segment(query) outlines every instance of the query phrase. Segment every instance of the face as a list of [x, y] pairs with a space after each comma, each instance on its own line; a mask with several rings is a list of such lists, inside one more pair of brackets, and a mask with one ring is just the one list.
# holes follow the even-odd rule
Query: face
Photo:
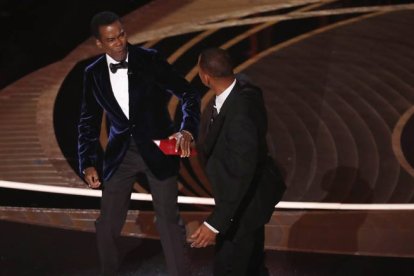
[[115, 60], [120, 61], [125, 60], [127, 55], [127, 36], [120, 22], [117, 21], [109, 25], [102, 26], [99, 28], [100, 38], [96, 40], [96, 45]]

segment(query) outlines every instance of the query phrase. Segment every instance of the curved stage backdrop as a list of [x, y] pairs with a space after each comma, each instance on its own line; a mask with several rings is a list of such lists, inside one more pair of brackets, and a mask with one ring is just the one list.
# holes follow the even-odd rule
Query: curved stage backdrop
[[[272, 249], [373, 255], [414, 257], [413, 239], [411, 232], [414, 222], [413, 148], [414, 124], [412, 104], [414, 100], [414, 32], [411, 25], [414, 20], [414, 1], [393, 1], [392, 5], [385, 1], [323, 1], [223, 1], [216, 3], [201, 0], [186, 3], [158, 0], [134, 11], [123, 18], [131, 43], [158, 49], [203, 96], [202, 112], [213, 94], [204, 88], [197, 77], [196, 64], [198, 53], [206, 47], [221, 47], [228, 50], [236, 62], [237, 70], [263, 89], [269, 120], [268, 142], [271, 153], [284, 173], [288, 188], [266, 229], [266, 247]], [[83, 69], [98, 54], [92, 38], [80, 45], [62, 60], [38, 70], [4, 89], [0, 94], [0, 154], [4, 157], [0, 161], [0, 186], [4, 188], [0, 218], [8, 220], [86, 231], [94, 231], [93, 223], [99, 208], [99, 191], [88, 190], [77, 174], [76, 142]], [[179, 180], [182, 209], [190, 233], [201, 223], [213, 204], [210, 186], [196, 157], [182, 161]], [[157, 239], [147, 185], [137, 182], [134, 187], [136, 192], [123, 234]], [[179, 119], [180, 105], [173, 96], [168, 103], [171, 118]], [[102, 149], [106, 146], [107, 134], [104, 126], [101, 135]]]

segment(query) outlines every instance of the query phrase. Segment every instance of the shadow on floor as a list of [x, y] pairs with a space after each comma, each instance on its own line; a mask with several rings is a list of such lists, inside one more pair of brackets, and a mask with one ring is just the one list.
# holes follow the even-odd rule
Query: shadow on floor
[[[82, 276], [99, 275], [98, 264], [94, 233], [87, 233], [22, 224], [4, 221], [0, 221], [0, 276], [19, 275], [71, 275]], [[267, 257], [266, 262], [271, 275], [305, 276], [312, 275], [365, 275], [413, 275], [414, 269], [414, 259], [324, 254], [290, 252], [266, 251]], [[121, 239], [120, 247], [125, 256], [124, 261], [120, 275], [167, 275], [161, 246], [158, 240], [149, 240], [125, 237]], [[211, 260], [214, 252], [211, 247], [204, 249], [191, 249], [191, 257], [194, 273], [199, 276], [211, 275]]]

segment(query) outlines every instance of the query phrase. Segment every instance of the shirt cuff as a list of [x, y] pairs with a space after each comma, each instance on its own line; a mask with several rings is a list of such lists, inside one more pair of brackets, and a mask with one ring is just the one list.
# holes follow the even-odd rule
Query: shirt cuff
[[208, 228], [212, 231], [217, 234], [220, 232], [212, 226], [206, 222], [204, 220], [204, 225], [208, 226], [206, 227]]

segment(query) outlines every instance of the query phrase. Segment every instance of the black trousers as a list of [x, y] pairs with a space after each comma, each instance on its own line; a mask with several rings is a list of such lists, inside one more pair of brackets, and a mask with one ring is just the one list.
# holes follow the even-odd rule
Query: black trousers
[[256, 230], [248, 233], [239, 238], [235, 241], [233, 241], [232, 237], [220, 236], [220, 233], [217, 237], [215, 248], [214, 266], [213, 270], [215, 276], [230, 276], [228, 275], [237, 276], [265, 276], [269, 275], [268, 271], [264, 263], [264, 225]]
[[104, 275], [116, 275], [121, 262], [117, 246], [117, 240], [119, 237], [127, 216], [133, 184], [136, 180], [138, 174], [145, 174], [148, 181], [153, 199], [153, 204], [155, 212], [157, 228], [159, 232], [168, 270], [170, 275], [189, 275], [189, 265], [186, 241], [185, 228], [179, 215], [177, 201], [178, 191], [177, 186], [176, 177], [172, 177], [164, 180], [160, 180], [155, 177], [148, 168], [139, 153], [135, 144], [131, 139], [131, 144], [121, 164], [115, 173], [109, 180], [104, 183], [101, 202], [101, 210], [100, 215], [96, 222], [97, 242], [101, 265], [101, 270]]

